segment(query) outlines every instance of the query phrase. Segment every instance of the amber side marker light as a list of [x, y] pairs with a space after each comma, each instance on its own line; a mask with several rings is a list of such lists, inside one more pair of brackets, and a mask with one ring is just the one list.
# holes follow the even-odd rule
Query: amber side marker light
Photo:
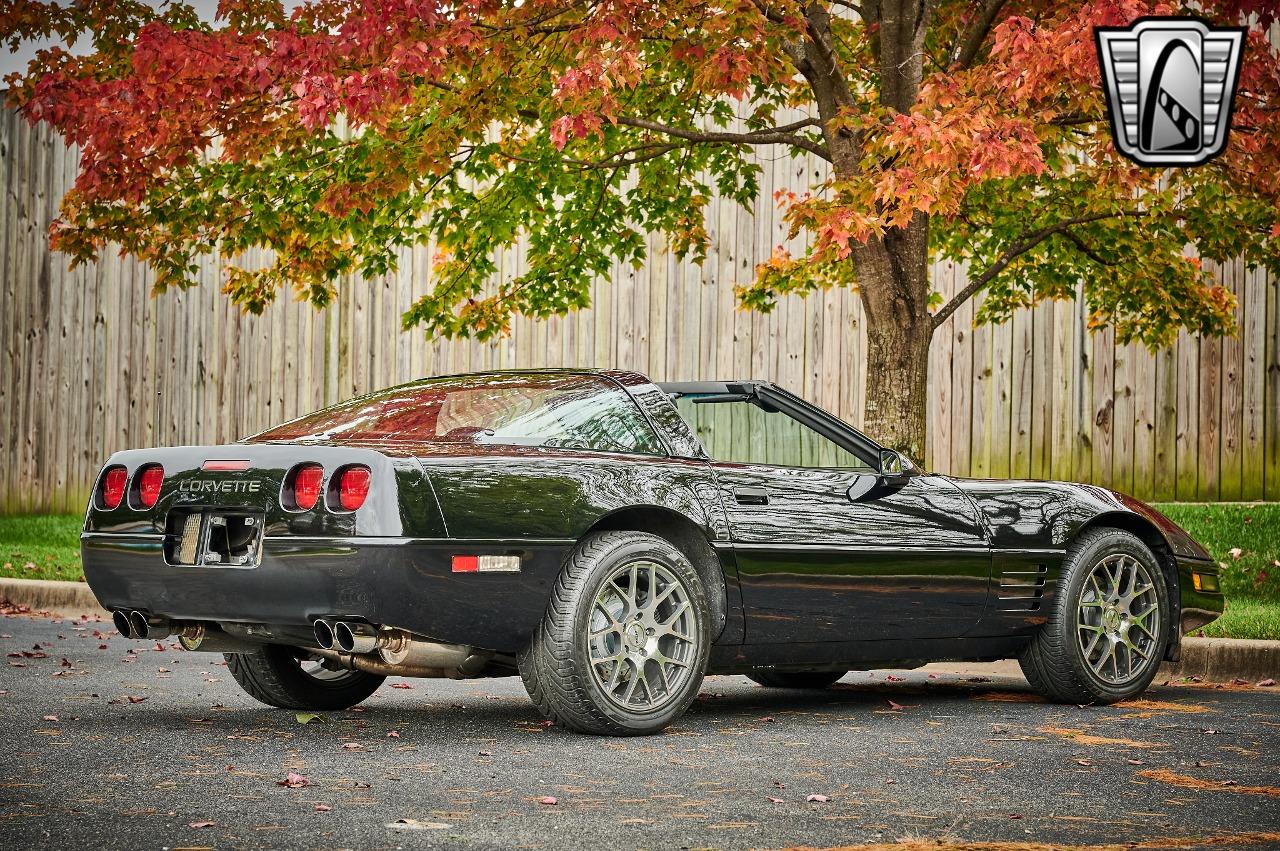
[[1192, 577], [1193, 586], [1196, 591], [1215, 592], [1219, 592], [1219, 585], [1218, 576], [1214, 574], [1204, 574], [1193, 572]]

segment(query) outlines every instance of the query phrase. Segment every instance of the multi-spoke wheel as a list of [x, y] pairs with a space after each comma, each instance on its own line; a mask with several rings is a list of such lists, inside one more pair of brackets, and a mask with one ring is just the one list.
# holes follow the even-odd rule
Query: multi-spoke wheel
[[1108, 683], [1123, 686], [1142, 674], [1157, 652], [1157, 629], [1160, 616], [1160, 602], [1150, 570], [1136, 558], [1124, 553], [1116, 553], [1104, 557], [1088, 575], [1077, 606], [1077, 637], [1082, 655], [1094, 674]]
[[1155, 675], [1169, 639], [1170, 625], [1168, 595], [1163, 572], [1149, 548], [1130, 533], [1113, 529], [1096, 529], [1082, 534], [1069, 550], [1047, 622], [1019, 660], [1025, 675], [1036, 690], [1057, 701], [1080, 703], [1110, 703], [1145, 691]]
[[684, 554], [664, 538], [640, 532], [611, 531], [593, 534], [581, 542], [567, 561], [556, 584], [546, 616], [528, 648], [519, 657], [520, 672], [532, 700], [544, 714], [571, 729], [598, 734], [631, 735], [658, 732], [682, 714], [696, 694], [702, 680], [710, 645], [708, 607], [702, 582]]
[[585, 642], [596, 684], [607, 698], [625, 709], [651, 710], [659, 707], [680, 693], [683, 682], [691, 676], [698, 649], [695, 615], [687, 593], [679, 578], [669, 569], [653, 561], [637, 560], [617, 566], [597, 593]]
[[326, 660], [313, 658], [303, 650], [279, 645], [265, 645], [252, 653], [224, 654], [231, 674], [247, 694], [268, 705], [289, 709], [339, 710], [356, 705], [371, 695], [384, 681], [384, 677], [361, 671], [348, 670]]

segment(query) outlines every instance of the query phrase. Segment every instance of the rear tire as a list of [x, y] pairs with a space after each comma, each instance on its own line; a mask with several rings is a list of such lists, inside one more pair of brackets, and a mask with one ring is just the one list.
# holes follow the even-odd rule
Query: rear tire
[[816, 690], [826, 689], [841, 679], [847, 672], [843, 671], [819, 672], [792, 672], [756, 670], [746, 675], [749, 679], [764, 687], [785, 689]]
[[248, 653], [224, 654], [230, 673], [247, 694], [266, 705], [285, 709], [340, 710], [359, 704], [371, 695], [386, 678], [363, 671], [333, 670], [317, 666], [314, 671], [304, 670], [304, 664], [315, 664], [303, 658], [304, 651], [280, 645], [263, 645], [261, 649]]
[[584, 537], [567, 560], [554, 587], [548, 609], [529, 646], [517, 657], [521, 676], [531, 699], [544, 716], [571, 730], [598, 735], [645, 735], [659, 732], [683, 714], [697, 694], [704, 675], [711, 642], [709, 609], [702, 581], [684, 554], [667, 540], [651, 534], [609, 530]]
[[1171, 609], [1164, 573], [1150, 549], [1138, 537], [1119, 529], [1101, 528], [1084, 531], [1069, 548], [1057, 590], [1049, 607], [1049, 618], [1018, 660], [1032, 688], [1054, 702], [1082, 704], [1109, 704], [1135, 696], [1147, 689], [1156, 675], [1169, 642]]

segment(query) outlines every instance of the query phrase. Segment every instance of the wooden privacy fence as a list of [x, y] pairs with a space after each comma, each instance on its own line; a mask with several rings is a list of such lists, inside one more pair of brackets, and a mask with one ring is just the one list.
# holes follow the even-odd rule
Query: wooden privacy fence
[[[737, 311], [731, 291], [785, 235], [771, 199], [781, 185], [800, 189], [825, 173], [820, 161], [762, 160], [760, 200], [752, 212], [724, 202], [710, 207], [711, 252], [703, 267], [675, 261], [655, 238], [644, 268], [618, 267], [611, 285], [596, 285], [591, 309], [551, 321], [516, 320], [511, 336], [493, 343], [425, 340], [419, 332], [400, 332], [399, 313], [432, 285], [428, 248], [405, 250], [398, 274], [344, 285], [335, 304], [323, 312], [285, 300], [258, 317], [242, 315], [220, 294], [218, 261], [205, 263], [199, 288], [150, 299], [151, 271], [115, 256], [72, 272], [47, 249], [46, 228], [75, 173], [76, 154], [45, 128], [32, 129], [7, 110], [0, 117], [0, 156], [4, 193], [0, 209], [0, 344], [0, 512], [81, 511], [98, 468], [110, 453], [120, 448], [232, 441], [272, 424], [365, 391], [426, 375], [509, 367], [598, 366], [636, 369], [656, 379], [769, 378], [859, 424], [862, 418], [864, 333], [857, 295], [845, 289], [785, 300], [770, 316]], [[1115, 346], [1110, 331], [1089, 335], [1079, 303], [1045, 304], [997, 327], [972, 327], [974, 304], [965, 305], [938, 332], [931, 355], [928, 466], [953, 475], [1055, 477], [1097, 482], [1146, 498], [1189, 500], [1280, 499], [1280, 295], [1276, 281], [1233, 264], [1219, 273], [1238, 298], [1239, 335], [1222, 341], [1184, 337], [1155, 356], [1136, 346]], [[935, 286], [946, 297], [964, 285], [964, 270], [940, 263], [933, 269]], [[523, 259], [518, 248], [502, 256], [503, 272], [518, 270]]]

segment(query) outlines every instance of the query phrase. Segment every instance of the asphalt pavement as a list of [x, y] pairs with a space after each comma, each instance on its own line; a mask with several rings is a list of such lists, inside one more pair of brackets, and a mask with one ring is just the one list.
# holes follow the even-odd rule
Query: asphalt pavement
[[264, 708], [239, 691], [219, 655], [186, 653], [173, 644], [123, 640], [104, 622], [8, 617], [0, 620], [0, 644], [7, 656], [0, 680], [0, 737], [8, 751], [0, 791], [0, 847], [131, 848], [775, 848], [930, 840], [1091, 845], [1141, 843], [1153, 846], [1280, 847], [1280, 686], [1161, 684], [1138, 700], [1111, 707], [1056, 706], [1038, 701], [1019, 676], [937, 671], [852, 673], [826, 692], [787, 692], [762, 688], [741, 677], [710, 677], [690, 712], [662, 736], [614, 740], [576, 735], [543, 723], [515, 678], [477, 681], [391, 680], [357, 711], [331, 712], [303, 724], [293, 712]]

